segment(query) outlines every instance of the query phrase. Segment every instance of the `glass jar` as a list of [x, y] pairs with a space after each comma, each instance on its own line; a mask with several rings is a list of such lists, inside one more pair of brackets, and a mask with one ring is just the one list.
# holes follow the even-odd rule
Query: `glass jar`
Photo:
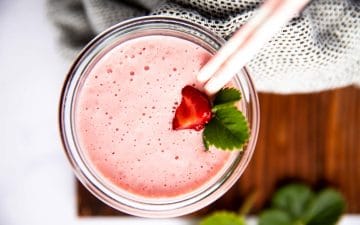
[[79, 181], [95, 196], [108, 205], [123, 212], [137, 216], [158, 218], [173, 217], [187, 214], [206, 206], [220, 197], [235, 183], [244, 171], [250, 160], [254, 150], [259, 127], [259, 108], [257, 95], [247, 69], [245, 68], [239, 69], [238, 75], [234, 77], [232, 83], [243, 93], [240, 107], [249, 122], [251, 133], [248, 143], [244, 146], [243, 151], [231, 153], [231, 157], [222, 171], [216, 178], [201, 187], [186, 194], [175, 197], [163, 198], [146, 198], [121, 190], [102, 177], [96, 169], [89, 162], [79, 144], [74, 123], [74, 118], [78, 93], [86, 79], [87, 73], [95, 64], [103, 56], [114, 47], [132, 39], [149, 35], [164, 35], [184, 39], [202, 47], [213, 55], [226, 41], [199, 25], [176, 18], [153, 16], [148, 16], [125, 21], [110, 28], [99, 35], [84, 48], [75, 61], [68, 74], [62, 93], [59, 112], [60, 132], [66, 154]]

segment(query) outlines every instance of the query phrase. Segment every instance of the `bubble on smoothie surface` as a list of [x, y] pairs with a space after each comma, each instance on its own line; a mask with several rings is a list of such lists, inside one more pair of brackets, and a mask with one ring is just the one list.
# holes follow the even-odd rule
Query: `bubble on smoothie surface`
[[150, 197], [170, 197], [188, 193], [200, 187], [219, 174], [231, 153], [220, 151], [204, 152], [201, 132], [193, 132], [188, 130], [176, 131], [171, 130], [171, 123], [175, 109], [181, 100], [181, 88], [188, 84], [198, 85], [195, 80], [196, 75], [203, 61], [210, 58], [210, 54], [203, 48], [199, 48], [188, 41], [167, 36], [148, 36], [128, 41], [109, 51], [90, 71], [77, 100], [78, 104], [75, 113], [75, 126], [79, 143], [87, 158], [102, 177], [120, 188], [141, 196]]

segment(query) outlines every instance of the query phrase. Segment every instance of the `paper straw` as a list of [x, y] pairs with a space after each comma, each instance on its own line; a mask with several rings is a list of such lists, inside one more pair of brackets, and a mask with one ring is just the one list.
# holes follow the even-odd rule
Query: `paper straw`
[[206, 82], [204, 88], [208, 95], [212, 95], [217, 92], [232, 79], [241, 68], [254, 57], [256, 53], [260, 51], [261, 47], [265, 44], [291, 19], [299, 13], [310, 0], [267, 0], [259, 9], [256, 14], [233, 35], [230, 39], [209, 61], [200, 71], [197, 77], [198, 81], [202, 82]]

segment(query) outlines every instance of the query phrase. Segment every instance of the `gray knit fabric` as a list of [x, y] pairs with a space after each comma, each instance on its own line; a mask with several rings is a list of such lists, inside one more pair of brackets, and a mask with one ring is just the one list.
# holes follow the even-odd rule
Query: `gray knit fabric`
[[[309, 92], [318, 91], [353, 84], [360, 83], [360, 0], [314, 0], [298, 17], [294, 19], [266, 45], [248, 65], [257, 89], [261, 91], [284, 93]], [[151, 14], [178, 17], [200, 24], [212, 30], [224, 38], [229, 38], [235, 30], [247, 21], [253, 14], [259, 5], [260, 0], [177, 0], [171, 1], [155, 0], [48, 0], [49, 15], [60, 32], [60, 48], [68, 59], [72, 59], [80, 49], [98, 33], [115, 24], [129, 18]]]

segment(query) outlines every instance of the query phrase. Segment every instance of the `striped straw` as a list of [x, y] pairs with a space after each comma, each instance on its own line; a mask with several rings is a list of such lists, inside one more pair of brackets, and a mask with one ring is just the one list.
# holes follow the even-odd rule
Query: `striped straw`
[[237, 31], [235, 33], [223, 47], [210, 59], [208, 63], [203, 66], [197, 77], [198, 81], [205, 83], [204, 88], [208, 95], [212, 95], [219, 91], [222, 87], [228, 83], [236, 73], [260, 51], [261, 47], [267, 43], [286, 23], [299, 13], [310, 0], [266, 0], [261, 6], [253, 17]]

